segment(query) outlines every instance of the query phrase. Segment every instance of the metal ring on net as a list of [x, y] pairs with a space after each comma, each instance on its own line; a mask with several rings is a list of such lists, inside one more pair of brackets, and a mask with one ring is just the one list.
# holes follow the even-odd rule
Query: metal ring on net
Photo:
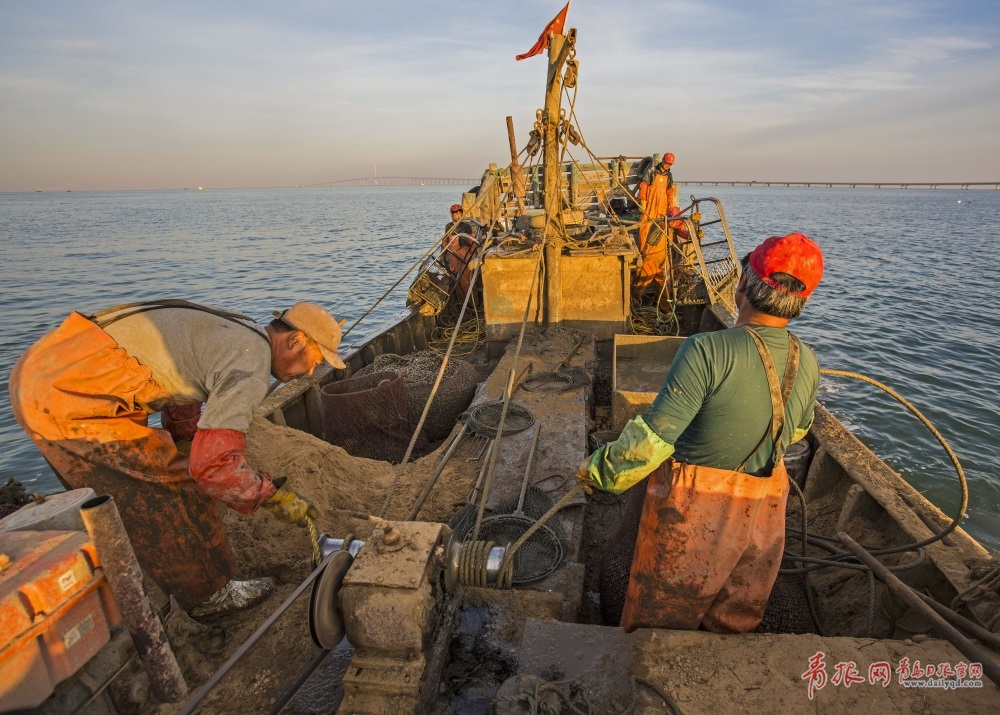
[[[513, 572], [511, 580], [514, 584], [528, 583], [545, 577], [558, 568], [562, 562], [564, 552], [562, 542], [552, 529], [543, 524], [513, 555]], [[513, 544], [534, 524], [535, 520], [514, 514], [492, 515], [482, 521], [479, 533], [480, 540], [503, 544]]]
[[[488, 401], [475, 406], [467, 415], [466, 423], [471, 431], [491, 437], [496, 437], [503, 405], [501, 401]], [[519, 404], [511, 402], [508, 407], [503, 432], [504, 436], [514, 434], [529, 428], [534, 424], [535, 420], [531, 412]]]

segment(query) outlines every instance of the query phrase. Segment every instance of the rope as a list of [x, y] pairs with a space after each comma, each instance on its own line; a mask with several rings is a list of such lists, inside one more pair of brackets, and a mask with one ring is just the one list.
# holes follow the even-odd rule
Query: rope
[[[797, 533], [792, 529], [785, 529], [791, 535], [800, 539], [802, 544], [801, 555], [784, 554], [783, 559], [804, 565], [797, 568], [781, 568], [780, 574], [802, 574], [805, 579], [805, 590], [809, 609], [820, 635], [825, 634], [808, 583], [808, 573], [825, 568], [840, 568], [866, 572], [868, 581], [869, 599], [866, 628], [869, 638], [874, 634], [876, 610], [876, 585], [874, 572], [853, 554], [839, 547], [840, 541], [834, 537], [808, 533], [807, 506], [800, 487], [794, 480], [788, 480], [798, 496], [802, 513], [801, 528]], [[854, 378], [875, 386], [892, 396], [916, 416], [942, 445], [952, 461], [959, 479], [961, 491], [960, 507], [957, 514], [948, 526], [929, 537], [915, 543], [896, 547], [882, 548], [866, 545], [861, 546], [874, 556], [916, 551], [916, 558], [901, 564], [885, 567], [892, 572], [907, 570], [922, 564], [927, 556], [924, 547], [943, 538], [957, 527], [965, 512], [968, 501], [968, 488], [965, 475], [957, 456], [943, 436], [916, 407], [892, 389], [868, 376], [852, 372], [828, 369], [822, 369], [822, 375]], [[828, 557], [812, 557], [807, 555], [808, 544], [833, 554]], [[951, 604], [952, 611], [960, 603], [964, 594], [960, 594]], [[1000, 585], [1000, 566], [996, 578]], [[976, 589], [975, 585], [965, 593]]]
[[459, 324], [435, 328], [428, 343], [428, 349], [440, 355], [446, 353], [448, 344], [450, 344], [453, 335], [457, 333], [456, 340], [456, 345], [467, 346], [460, 350], [453, 353], [461, 358], [472, 354], [480, 346], [485, 331], [483, 321], [479, 314], [475, 296], [473, 296], [474, 315], [472, 319]]
[[968, 487], [965, 474], [957, 456], [943, 436], [917, 408], [891, 388], [867, 376], [853, 372], [828, 369], [823, 369], [819, 371], [823, 375], [854, 378], [875, 386], [889, 394], [911, 411], [941, 444], [954, 465], [959, 480], [961, 493], [960, 505], [950, 524], [942, 530], [928, 538], [913, 544], [895, 547], [878, 549], [870, 549], [866, 547], [872, 554], [882, 555], [915, 550], [936, 542], [948, 535], [957, 528], [965, 514], [968, 504]]
[[322, 562], [322, 558], [319, 543], [319, 536], [317, 528], [312, 518], [305, 516], [307, 528], [311, 539], [313, 555], [313, 562], [314, 568]]

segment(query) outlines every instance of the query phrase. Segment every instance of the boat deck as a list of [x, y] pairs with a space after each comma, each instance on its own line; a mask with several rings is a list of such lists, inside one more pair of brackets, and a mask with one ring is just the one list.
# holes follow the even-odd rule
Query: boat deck
[[[806, 712], [955, 713], [996, 713], [1000, 689], [984, 677], [982, 687], [948, 690], [942, 687], [900, 687], [895, 669], [904, 658], [922, 668], [968, 661], [949, 642], [938, 640], [883, 640], [840, 637], [826, 638], [812, 634], [760, 634], [720, 635], [705, 632], [641, 629], [629, 634], [617, 628], [532, 619], [527, 621], [518, 655], [518, 673], [581, 684], [594, 712], [619, 712], [634, 702], [633, 712], [670, 712], [661, 693], [670, 694], [678, 710], [686, 715], [753, 712], [757, 715]], [[803, 677], [815, 655], [822, 654], [826, 684], [817, 679], [812, 701], [808, 695], [808, 679]], [[892, 685], [869, 681], [869, 667], [875, 663], [890, 663]], [[863, 681], [846, 686], [842, 675], [835, 678], [838, 663], [853, 663]], [[569, 682], [563, 692], [570, 693]]]

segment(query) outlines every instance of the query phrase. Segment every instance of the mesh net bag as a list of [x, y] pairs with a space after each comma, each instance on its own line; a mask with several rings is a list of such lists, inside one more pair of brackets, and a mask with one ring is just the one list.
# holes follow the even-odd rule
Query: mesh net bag
[[[324, 436], [327, 441], [341, 447], [354, 456], [397, 463], [402, 460], [413, 432], [408, 410], [405, 380], [394, 372], [384, 371], [350, 378], [323, 386], [321, 390], [323, 413]], [[423, 451], [427, 446], [426, 440], [421, 438], [417, 441], [416, 450]]]
[[[463, 360], [453, 357], [449, 361], [423, 429], [426, 439], [433, 442], [446, 438], [451, 432], [459, 417], [472, 401], [479, 379], [478, 372], [473, 365]], [[441, 366], [442, 358], [432, 351], [426, 350], [402, 356], [394, 354], [379, 355], [372, 364], [358, 371], [357, 376], [363, 376], [384, 371], [390, 371], [400, 376], [404, 382], [410, 424], [417, 425]]]
[[803, 574], [779, 574], [768, 600], [762, 620], [755, 632], [776, 633], [817, 633], [818, 631], [811, 615], [805, 590], [806, 586]]
[[618, 528], [608, 541], [601, 556], [601, 570], [599, 582], [601, 614], [605, 625], [619, 626], [625, 602], [631, 565], [646, 492], [648, 478], [641, 481], [627, 490], [628, 499]]

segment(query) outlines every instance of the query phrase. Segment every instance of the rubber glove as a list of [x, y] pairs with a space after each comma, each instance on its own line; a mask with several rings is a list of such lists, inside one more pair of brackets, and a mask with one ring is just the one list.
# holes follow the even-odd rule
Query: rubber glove
[[315, 520], [318, 516], [318, 509], [307, 500], [290, 489], [283, 486], [287, 478], [279, 478], [271, 481], [277, 488], [276, 493], [261, 505], [270, 512], [278, 521], [303, 527], [307, 525], [306, 517]]

